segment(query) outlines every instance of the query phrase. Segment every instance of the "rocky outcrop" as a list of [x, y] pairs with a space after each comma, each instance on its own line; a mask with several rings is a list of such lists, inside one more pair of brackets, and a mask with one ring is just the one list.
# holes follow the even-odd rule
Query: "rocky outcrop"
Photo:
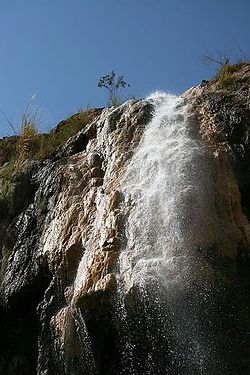
[[[39, 374], [54, 374], [72, 373], [72, 365], [76, 374], [84, 372], [84, 362], [81, 356], [81, 349], [84, 339], [79, 332], [79, 301], [86, 296], [86, 312], [90, 312], [97, 294], [103, 294], [102, 300], [112, 289], [113, 278], [112, 273], [118, 251], [120, 230], [122, 215], [118, 208], [120, 197], [116, 187], [131, 156], [134, 148], [138, 145], [145, 126], [151, 116], [152, 108], [149, 103], [138, 100], [132, 100], [117, 109], [105, 110], [88, 125], [49, 158], [41, 162], [28, 163], [16, 182], [14, 189], [14, 217], [12, 222], [6, 222], [2, 217], [2, 233], [6, 233], [1, 242], [2, 307], [4, 336], [7, 325], [11, 326], [14, 319], [14, 326], [8, 333], [8, 340], [13, 342], [10, 347], [3, 343], [0, 364], [1, 372], [14, 373], [34, 374], [36, 366]], [[89, 263], [82, 272], [87, 272], [86, 283], [79, 288], [74, 284], [82, 254], [87, 251], [92, 251]], [[26, 346], [22, 353], [18, 343], [23, 340]], [[33, 350], [38, 346], [39, 353]], [[27, 314], [32, 315], [26, 321]], [[68, 362], [65, 366], [65, 354]], [[81, 270], [77, 277], [81, 278]]]
[[[0, 372], [8, 374], [38, 374], [42, 375], [73, 374], [91, 374], [121, 374], [123, 370], [118, 345], [120, 332], [126, 330], [121, 319], [117, 319], [117, 309], [123, 310], [122, 302], [116, 297], [119, 287], [116, 275], [117, 258], [126, 241], [124, 230], [127, 212], [122, 209], [124, 197], [119, 187], [132, 156], [141, 139], [146, 125], [151, 118], [153, 111], [152, 104], [146, 100], [130, 100], [120, 107], [101, 110], [81, 131], [53, 153], [50, 157], [39, 162], [28, 162], [16, 179], [13, 189], [12, 215], [0, 219], [1, 277], [1, 339]], [[231, 86], [222, 89], [216, 80], [191, 89], [183, 95], [185, 99], [190, 104], [189, 125], [194, 138], [203, 145], [204, 151], [203, 157], [209, 174], [208, 199], [212, 208], [197, 214], [204, 222], [209, 220], [209, 228], [200, 241], [194, 239], [194, 256], [204, 261], [204, 274], [200, 276], [214, 287], [215, 305], [213, 315], [217, 313], [222, 322], [218, 336], [223, 348], [221, 355], [230, 358], [231, 374], [247, 374], [250, 365], [247, 361], [250, 345], [247, 341], [250, 321], [248, 314], [250, 303], [247, 291], [249, 286], [250, 218], [250, 194], [249, 165], [250, 151], [248, 141], [250, 125], [249, 89], [250, 65], [243, 65], [234, 74]], [[127, 312], [133, 330], [146, 329], [143, 322], [145, 312], [137, 298], [136, 286], [126, 295]], [[140, 356], [147, 345], [142, 332], [138, 339], [136, 356]], [[154, 327], [157, 346], [162, 338], [157, 336], [159, 327], [155, 323]], [[161, 358], [154, 374], [160, 374]], [[226, 344], [222, 326], [227, 333], [226, 338], [232, 342]], [[156, 356], [161, 357], [163, 352], [157, 349]], [[171, 363], [170, 353], [166, 351], [165, 355]], [[153, 311], [154, 305], [146, 307]], [[130, 356], [127, 348], [125, 355]]]

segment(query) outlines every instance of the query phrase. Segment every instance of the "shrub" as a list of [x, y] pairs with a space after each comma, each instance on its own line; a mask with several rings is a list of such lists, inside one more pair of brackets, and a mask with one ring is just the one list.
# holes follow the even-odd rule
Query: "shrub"
[[108, 106], [117, 106], [121, 104], [121, 100], [120, 91], [121, 88], [125, 88], [126, 86], [130, 87], [130, 84], [127, 83], [124, 78], [124, 75], [119, 75], [116, 80], [116, 74], [114, 70], [109, 74], [99, 78], [98, 87], [103, 88], [103, 87], [107, 89], [109, 93], [108, 102]]

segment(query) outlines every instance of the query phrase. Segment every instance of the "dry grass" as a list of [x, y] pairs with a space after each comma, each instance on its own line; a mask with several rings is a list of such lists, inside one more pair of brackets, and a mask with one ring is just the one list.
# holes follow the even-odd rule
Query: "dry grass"
[[237, 73], [242, 67], [242, 66], [246, 64], [246, 62], [240, 62], [236, 64], [232, 64], [226, 63], [222, 65], [221, 66], [218, 72], [215, 77], [216, 80], [218, 81], [221, 88], [226, 88], [235, 83], [235, 73]]
[[94, 110], [89, 109], [81, 111], [58, 124], [59, 125], [48, 133], [43, 134], [38, 132], [38, 128], [36, 120], [37, 116], [37, 113], [33, 114], [29, 111], [29, 104], [23, 116], [19, 135], [0, 140], [0, 216], [6, 216], [10, 209], [11, 205], [12, 187], [15, 173], [21, 171], [24, 161], [29, 160], [41, 160], [48, 157], [60, 146], [66, 143], [68, 139], [76, 134], [93, 119]]

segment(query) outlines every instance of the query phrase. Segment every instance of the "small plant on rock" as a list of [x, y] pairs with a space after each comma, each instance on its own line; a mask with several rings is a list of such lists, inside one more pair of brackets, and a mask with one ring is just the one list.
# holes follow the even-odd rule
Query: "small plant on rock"
[[100, 78], [98, 83], [98, 87], [103, 88], [103, 87], [107, 89], [109, 93], [108, 102], [108, 106], [117, 106], [121, 104], [121, 99], [120, 92], [121, 88], [125, 88], [126, 86], [130, 87], [130, 84], [125, 81], [124, 76], [125, 75], [121, 75], [116, 78], [116, 74], [114, 70], [111, 73]]

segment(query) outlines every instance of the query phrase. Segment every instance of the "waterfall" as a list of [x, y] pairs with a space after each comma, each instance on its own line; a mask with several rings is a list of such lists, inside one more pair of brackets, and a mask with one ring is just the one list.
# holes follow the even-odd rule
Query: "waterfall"
[[[120, 277], [122, 281], [128, 309], [139, 309], [140, 318], [136, 318], [133, 333], [134, 347], [142, 344], [138, 337], [143, 335], [148, 343], [143, 364], [138, 365], [137, 373], [156, 374], [202, 374], [225, 374], [216, 352], [216, 344], [210, 328], [211, 322], [209, 302], [212, 298], [211, 285], [205, 280], [206, 266], [196, 253], [199, 242], [209, 229], [209, 205], [207, 201], [208, 189], [206, 168], [203, 161], [204, 156], [202, 148], [192, 135], [186, 117], [188, 107], [182, 98], [172, 95], [158, 92], [147, 98], [154, 103], [155, 111], [153, 119], [148, 125], [140, 144], [127, 169], [121, 188], [124, 198], [124, 211], [128, 213], [125, 228], [126, 242], [120, 255], [119, 264]], [[134, 361], [139, 361], [135, 348]], [[135, 298], [141, 302], [133, 305]], [[159, 368], [159, 357], [162, 364]]]
[[80, 309], [76, 307], [74, 313], [75, 311], [75, 321], [77, 329], [77, 333], [79, 338], [82, 356], [83, 356], [82, 361], [84, 365], [84, 369], [86, 374], [96, 375], [97, 373], [96, 367], [91, 345], [91, 340], [88, 333], [86, 325], [85, 320]]
[[[219, 349], [220, 343], [214, 331], [214, 291], [210, 276], [211, 272], [199, 249], [215, 238], [215, 229], [218, 225], [213, 214], [213, 206], [210, 202], [213, 195], [207, 158], [188, 116], [189, 107], [183, 98], [160, 92], [156, 92], [146, 99], [154, 106], [154, 116], [146, 127], [140, 143], [128, 165], [120, 184], [118, 194], [122, 197], [118, 211], [122, 213], [123, 221], [118, 260], [111, 271], [115, 280], [116, 296], [114, 288], [111, 302], [109, 294], [103, 294], [102, 307], [98, 306], [102, 317], [109, 313], [108, 323], [110, 328], [103, 326], [99, 317], [90, 327], [96, 336], [100, 329], [106, 335], [102, 342], [109, 342], [112, 347], [109, 359], [113, 369], [110, 373], [120, 375], [206, 375], [211, 374], [224, 375], [228, 373], [220, 358]], [[84, 244], [85, 251], [79, 265], [74, 287], [74, 299], [83, 291], [95, 302], [94, 297], [103, 279], [95, 259], [104, 255], [101, 251], [108, 230], [115, 222], [113, 210], [109, 211], [110, 200], [103, 197], [104, 189], [98, 189], [95, 202], [97, 213], [88, 237]], [[92, 346], [87, 324], [82, 324], [82, 314], [79, 323], [83, 328], [81, 338], [88, 361], [89, 368], [94, 368], [95, 347], [97, 340]], [[109, 124], [108, 116], [102, 129], [104, 139], [108, 139]], [[93, 242], [98, 250], [93, 254]], [[110, 354], [104, 347], [105, 355]], [[109, 299], [110, 308], [105, 298]]]
[[[148, 282], [156, 280], [168, 287], [173, 283], [177, 282], [180, 275], [179, 268], [180, 264], [185, 268], [186, 258], [192, 255], [190, 248], [190, 229], [193, 230], [191, 221], [196, 218], [191, 217], [195, 210], [189, 206], [194, 205], [198, 210], [197, 203], [200, 199], [199, 181], [195, 174], [199, 167], [195, 165], [197, 157], [201, 152], [197, 142], [191, 139], [188, 133], [188, 129], [184, 121], [185, 107], [182, 99], [165, 93], [154, 93], [149, 99], [155, 104], [155, 114], [151, 122], [146, 129], [141, 143], [128, 168], [121, 188], [130, 211], [128, 217], [126, 232], [129, 252], [123, 252], [120, 259], [121, 269], [127, 288], [134, 284], [143, 285]], [[187, 211], [191, 209], [192, 213]]]

